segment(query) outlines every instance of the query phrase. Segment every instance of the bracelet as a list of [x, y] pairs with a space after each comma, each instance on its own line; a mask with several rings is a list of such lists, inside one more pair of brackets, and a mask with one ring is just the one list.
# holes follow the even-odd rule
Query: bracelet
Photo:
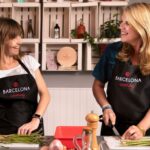
[[145, 136], [146, 131], [138, 125], [137, 124], [137, 128], [142, 132], [143, 136]]
[[37, 114], [33, 114], [32, 118], [39, 118], [37, 119], [41, 120], [41, 115]]
[[109, 104], [102, 106], [102, 112], [103, 112], [107, 109], [112, 109], [112, 106]]

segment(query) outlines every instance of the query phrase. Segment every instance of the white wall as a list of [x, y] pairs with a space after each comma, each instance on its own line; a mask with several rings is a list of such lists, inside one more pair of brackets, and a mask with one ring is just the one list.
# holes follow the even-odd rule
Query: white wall
[[[87, 121], [85, 119], [86, 115], [90, 113], [92, 111], [98, 115], [99, 115], [102, 113], [100, 108], [97, 104], [93, 95], [91, 88], [50, 88], [49, 91], [50, 92], [52, 96], [52, 100], [50, 105], [49, 105], [47, 110], [44, 116], [45, 134], [46, 135], [54, 135], [56, 127], [59, 126], [85, 126], [87, 125]], [[97, 135], [101, 134], [100, 133], [100, 128], [101, 124], [99, 121], [98, 124]]]

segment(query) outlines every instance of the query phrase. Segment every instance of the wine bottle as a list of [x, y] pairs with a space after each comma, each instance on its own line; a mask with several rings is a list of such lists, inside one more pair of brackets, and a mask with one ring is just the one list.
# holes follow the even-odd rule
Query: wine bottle
[[56, 23], [54, 27], [54, 38], [58, 39], [59, 37], [60, 39], [60, 28], [58, 24], [58, 20], [56, 20]]
[[24, 34], [23, 21], [23, 16], [21, 15], [20, 25], [21, 25], [22, 32], [22, 36], [24, 39]]
[[29, 19], [28, 22], [28, 27], [27, 34], [27, 38], [34, 38], [34, 32], [32, 26], [32, 19]]

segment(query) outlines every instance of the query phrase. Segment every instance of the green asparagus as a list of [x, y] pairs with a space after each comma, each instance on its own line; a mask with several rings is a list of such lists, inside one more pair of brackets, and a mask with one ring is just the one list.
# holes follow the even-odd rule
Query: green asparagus
[[35, 144], [40, 144], [41, 142], [41, 138], [40, 134], [36, 133], [32, 133], [31, 135], [19, 135], [15, 134], [5, 135], [0, 135], [0, 143], [8, 144], [11, 143], [20, 143]]
[[144, 138], [137, 140], [121, 140], [121, 145], [124, 146], [150, 146], [150, 137], [144, 137]]

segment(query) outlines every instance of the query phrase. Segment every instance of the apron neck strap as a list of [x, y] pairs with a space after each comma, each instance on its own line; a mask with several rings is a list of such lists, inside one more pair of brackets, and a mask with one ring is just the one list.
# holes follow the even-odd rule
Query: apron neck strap
[[16, 60], [19, 62], [19, 63], [25, 70], [30, 76], [31, 74], [30, 72], [23, 62], [19, 59]]

